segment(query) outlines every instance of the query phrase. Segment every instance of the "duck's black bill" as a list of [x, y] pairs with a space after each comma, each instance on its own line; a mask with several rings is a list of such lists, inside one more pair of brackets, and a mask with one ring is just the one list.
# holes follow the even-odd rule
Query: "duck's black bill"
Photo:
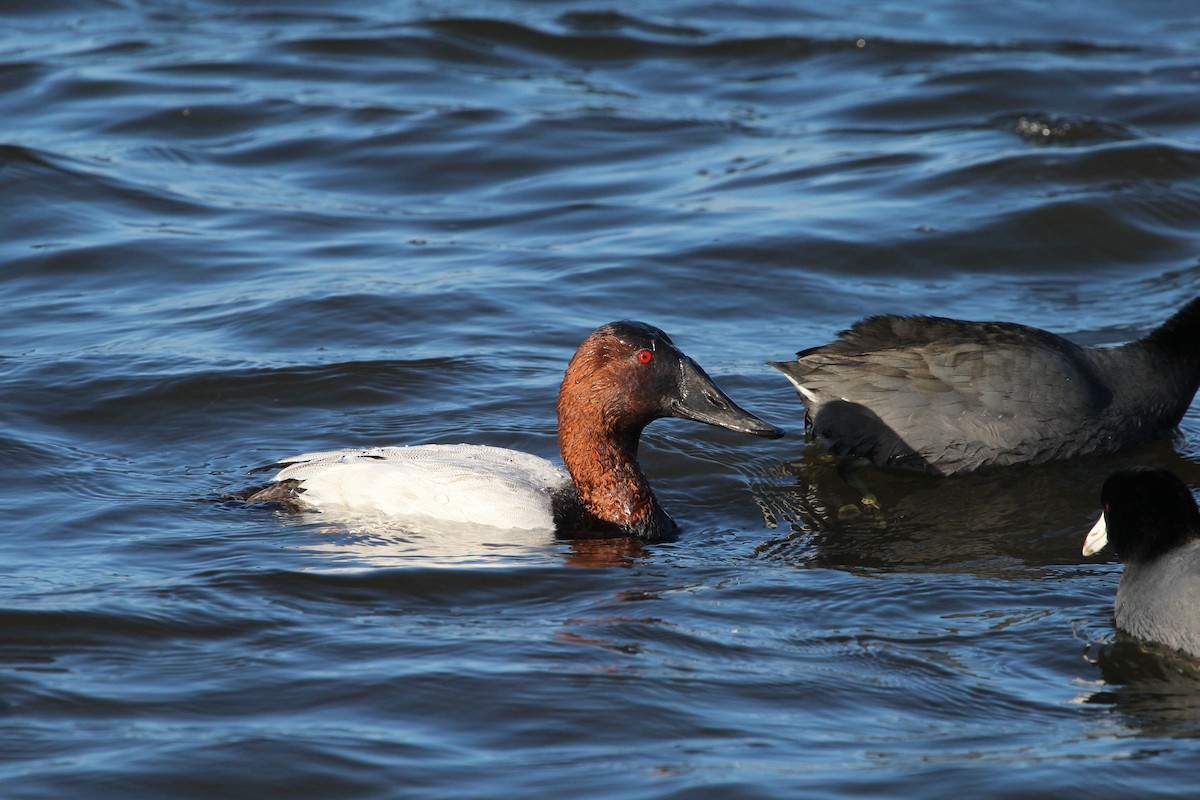
[[672, 416], [693, 420], [741, 432], [774, 439], [785, 436], [785, 432], [740, 408], [715, 384], [699, 366], [687, 356], [682, 356], [681, 361], [680, 383], [677, 397], [672, 400], [670, 411]]

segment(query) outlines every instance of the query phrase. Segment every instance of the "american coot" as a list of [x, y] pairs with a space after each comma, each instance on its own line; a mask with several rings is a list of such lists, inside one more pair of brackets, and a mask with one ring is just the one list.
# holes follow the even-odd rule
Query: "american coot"
[[769, 362], [792, 381], [806, 406], [805, 421], [810, 437], [837, 455], [866, 459], [876, 465], [946, 475], [984, 468], [1122, 451], [1166, 435], [1178, 424], [1200, 385], [1200, 297], [1142, 339], [1117, 347], [1087, 349], [1041, 329], [1005, 322], [975, 322], [924, 316], [873, 316], [857, 323], [832, 343], [797, 353], [797, 361]]
[[1139, 638], [1158, 642], [1200, 657], [1200, 510], [1186, 485], [1174, 474], [1164, 469], [1138, 468], [1116, 472], [1105, 481], [1101, 495], [1103, 513], [1084, 541], [1083, 555], [1091, 555], [1110, 543], [1125, 566], [1115, 598], [1115, 621], [1119, 628]]
[[647, 540], [671, 536], [677, 527], [660, 505], [638, 463], [637, 452], [642, 429], [656, 418], [680, 417], [769, 438], [784, 436], [782, 431], [737, 407], [692, 359], [677, 349], [664, 331], [644, 323], [623, 321], [602, 326], [587, 337], [573, 356], [560, 387], [558, 409], [560, 451], [567, 471], [538, 456], [501, 448], [472, 445], [432, 445], [324, 451], [285, 458], [263, 470], [282, 468], [266, 487], [254, 487], [238, 495], [251, 502], [279, 502], [292, 507], [381, 512], [407, 518], [525, 530], [547, 529], [576, 534], [634, 535]]

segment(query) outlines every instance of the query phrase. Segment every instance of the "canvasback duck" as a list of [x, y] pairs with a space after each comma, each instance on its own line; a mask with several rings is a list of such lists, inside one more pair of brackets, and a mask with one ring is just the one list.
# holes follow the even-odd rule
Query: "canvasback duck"
[[642, 429], [656, 418], [679, 417], [769, 438], [780, 438], [784, 432], [741, 409], [660, 329], [637, 321], [620, 321], [601, 326], [587, 337], [571, 359], [561, 384], [557, 403], [559, 448], [566, 471], [541, 457], [502, 448], [462, 444], [334, 450], [297, 455], [260, 469], [281, 468], [266, 487], [257, 487], [238, 495], [251, 502], [280, 502], [296, 508], [338, 508], [462, 524], [525, 530], [547, 529], [575, 535], [627, 535], [649, 540], [666, 538], [676, 533], [676, 525], [659, 503], [639, 465], [637, 454]]
[[1101, 492], [1102, 514], [1086, 537], [1082, 553], [1088, 557], [1111, 543], [1124, 566], [1114, 604], [1116, 626], [1137, 638], [1158, 642], [1200, 658], [1200, 510], [1186, 485], [1168, 470], [1142, 467], [1116, 472], [1105, 481]]
[[992, 467], [1119, 452], [1165, 436], [1179, 423], [1200, 385], [1200, 297], [1143, 338], [1118, 347], [1088, 348], [1038, 328], [1003, 322], [975, 322], [927, 316], [876, 316], [860, 321], [829, 344], [799, 352], [795, 361], [769, 363], [784, 373], [798, 391], [805, 406], [805, 432], [835, 455], [863, 459], [881, 467], [892, 467], [945, 475]]

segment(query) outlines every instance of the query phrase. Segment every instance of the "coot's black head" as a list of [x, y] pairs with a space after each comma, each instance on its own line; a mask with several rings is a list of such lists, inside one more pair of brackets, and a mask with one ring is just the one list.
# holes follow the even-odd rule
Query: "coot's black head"
[[1160, 468], [1138, 467], [1117, 472], [1108, 477], [1103, 486], [1101, 494], [1103, 513], [1085, 542], [1084, 555], [1091, 555], [1109, 542], [1123, 562], [1149, 562], [1192, 540], [1200, 538], [1200, 510], [1188, 487], [1172, 472]]

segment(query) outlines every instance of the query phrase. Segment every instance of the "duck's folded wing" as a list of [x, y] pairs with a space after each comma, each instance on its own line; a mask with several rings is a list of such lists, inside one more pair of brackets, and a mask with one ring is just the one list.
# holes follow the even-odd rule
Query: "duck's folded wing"
[[501, 448], [467, 445], [426, 445], [409, 447], [351, 449], [308, 453], [279, 460], [273, 481], [299, 480], [303, 503], [319, 508], [341, 507], [357, 511], [372, 511], [400, 517], [425, 517], [501, 528], [554, 529], [550, 495], [569, 481], [565, 472], [553, 463], [530, 454]]

